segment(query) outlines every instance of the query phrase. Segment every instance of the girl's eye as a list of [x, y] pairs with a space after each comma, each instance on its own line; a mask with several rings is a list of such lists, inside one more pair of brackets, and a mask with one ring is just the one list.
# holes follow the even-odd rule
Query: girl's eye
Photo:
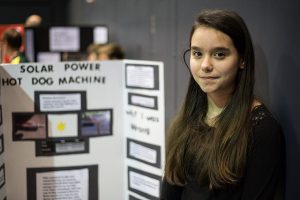
[[225, 58], [226, 54], [223, 52], [215, 52], [214, 57], [218, 59], [222, 59]]
[[201, 57], [201, 55], [202, 55], [200, 51], [194, 51], [196, 50], [192, 51], [192, 56], [198, 58], [196, 57]]

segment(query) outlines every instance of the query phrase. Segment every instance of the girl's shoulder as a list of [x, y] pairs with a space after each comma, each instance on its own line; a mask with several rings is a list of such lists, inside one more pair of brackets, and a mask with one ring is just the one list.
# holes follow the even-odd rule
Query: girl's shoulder
[[263, 104], [262, 104], [253, 108], [251, 114], [251, 120], [253, 131], [254, 140], [259, 139], [265, 140], [269, 140], [269, 138], [277, 139], [281, 140], [280, 139], [282, 136], [282, 130], [280, 124], [274, 117], [267, 107]]
[[251, 119], [252, 125], [253, 127], [257, 126], [260, 122], [264, 120], [264, 119], [273, 118], [272, 114], [271, 113], [268, 109], [264, 104], [259, 104], [255, 105], [252, 109], [251, 114]]

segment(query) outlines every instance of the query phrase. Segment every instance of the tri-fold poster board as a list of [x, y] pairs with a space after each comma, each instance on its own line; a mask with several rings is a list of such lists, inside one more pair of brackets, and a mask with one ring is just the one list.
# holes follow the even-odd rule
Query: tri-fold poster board
[[61, 199], [84, 200], [154, 200], [159, 199], [165, 154], [164, 80], [163, 71], [163, 63], [154, 61], [121, 60], [117, 61], [42, 63], [27, 63], [16, 65], [0, 65], [1, 84], [0, 94], [0, 199], [19, 200], [53, 200]]

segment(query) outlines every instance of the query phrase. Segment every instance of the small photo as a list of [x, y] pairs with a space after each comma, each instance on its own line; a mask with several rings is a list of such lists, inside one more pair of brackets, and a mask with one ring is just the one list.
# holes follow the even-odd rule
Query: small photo
[[46, 116], [45, 114], [25, 113], [13, 113], [13, 139], [14, 141], [23, 140], [32, 140], [45, 139], [46, 137]]
[[64, 114], [48, 114], [48, 137], [51, 138], [58, 138], [73, 137], [77, 137], [78, 135], [78, 114], [76, 113], [68, 113]]
[[96, 110], [92, 111], [87, 111], [82, 113], [81, 116], [81, 136], [86, 137], [92, 137], [99, 136], [112, 135], [112, 110]]

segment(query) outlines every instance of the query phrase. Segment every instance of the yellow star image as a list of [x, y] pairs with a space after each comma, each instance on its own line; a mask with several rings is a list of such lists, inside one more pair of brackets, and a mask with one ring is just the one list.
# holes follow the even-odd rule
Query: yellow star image
[[62, 132], [63, 131], [65, 130], [66, 124], [63, 122], [59, 122], [57, 125], [57, 130]]

